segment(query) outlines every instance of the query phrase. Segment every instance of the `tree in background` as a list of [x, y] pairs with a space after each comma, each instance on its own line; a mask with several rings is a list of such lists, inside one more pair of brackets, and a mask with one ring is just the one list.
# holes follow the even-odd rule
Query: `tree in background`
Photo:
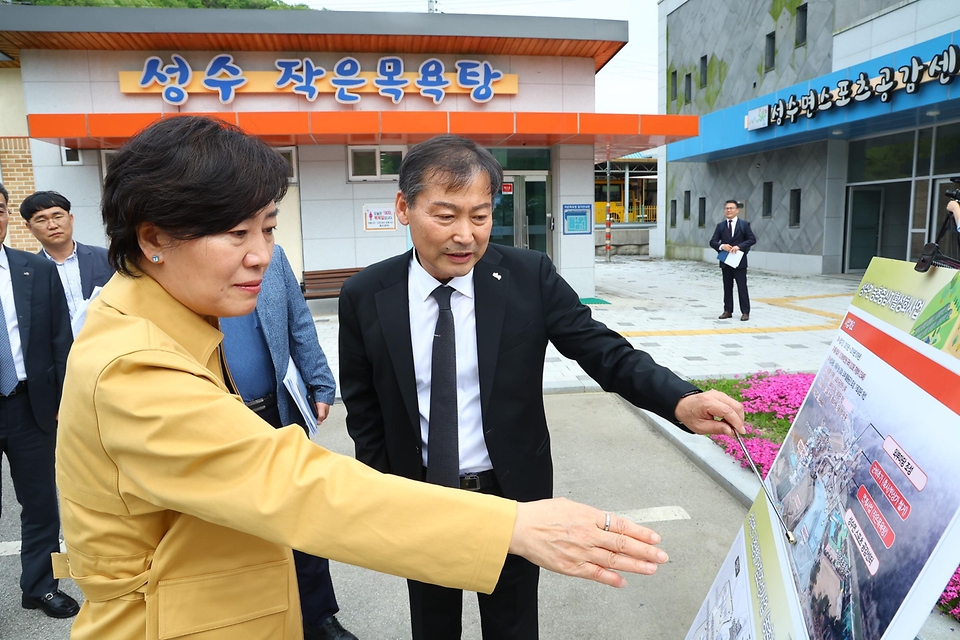
[[13, 0], [12, 4], [22, 4], [52, 6], [126, 7], [167, 8], [243, 9], [287, 9], [310, 10], [311, 8], [303, 4], [290, 5], [278, 0], [31, 0], [27, 1], [19, 0]]

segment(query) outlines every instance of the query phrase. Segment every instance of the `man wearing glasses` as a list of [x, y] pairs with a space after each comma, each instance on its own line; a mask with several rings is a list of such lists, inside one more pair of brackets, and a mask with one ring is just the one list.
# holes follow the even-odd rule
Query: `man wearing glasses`
[[113, 274], [107, 258], [107, 250], [101, 247], [83, 245], [73, 240], [73, 228], [74, 216], [70, 213], [71, 203], [62, 195], [54, 191], [37, 191], [25, 199], [20, 206], [20, 214], [26, 222], [26, 226], [42, 245], [39, 255], [44, 256], [55, 263], [65, 292], [71, 320], [84, 309], [95, 288], [104, 286]]
[[710, 246], [718, 252], [723, 281], [724, 297], [724, 309], [719, 319], [730, 319], [733, 314], [733, 286], [736, 282], [741, 315], [740, 321], [749, 321], [750, 303], [747, 287], [747, 254], [757, 241], [748, 221], [738, 218], [740, 204], [733, 199], [725, 201], [724, 212], [725, 219], [718, 224], [710, 241]]

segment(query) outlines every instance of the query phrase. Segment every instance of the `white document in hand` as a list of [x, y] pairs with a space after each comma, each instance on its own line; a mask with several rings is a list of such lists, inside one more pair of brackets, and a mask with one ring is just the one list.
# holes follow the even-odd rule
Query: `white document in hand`
[[723, 261], [727, 265], [733, 268], [737, 268], [741, 261], [744, 254], [741, 250], [737, 252], [727, 252], [727, 254]]
[[81, 301], [77, 306], [74, 317], [71, 322], [71, 326], [74, 339], [76, 338], [84, 324], [86, 319], [86, 312], [90, 302], [94, 300], [103, 288], [97, 285], [93, 290], [89, 299]]
[[287, 370], [283, 380], [284, 386], [293, 398], [307, 425], [309, 435], [312, 436], [316, 434], [318, 430], [318, 425], [317, 420], [308, 398], [308, 393], [306, 385], [299, 371], [296, 366], [292, 357], [290, 357]]

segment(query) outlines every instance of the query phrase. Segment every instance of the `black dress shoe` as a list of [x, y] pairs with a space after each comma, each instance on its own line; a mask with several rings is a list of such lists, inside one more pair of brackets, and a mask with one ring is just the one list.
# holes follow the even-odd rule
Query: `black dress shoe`
[[335, 616], [330, 616], [317, 627], [304, 623], [304, 640], [358, 640], [355, 635], [343, 628]]
[[717, 318], [720, 319], [728, 319], [732, 317], [732, 313], [733, 312], [725, 311]]
[[52, 618], [68, 618], [77, 615], [80, 608], [77, 602], [70, 596], [58, 590], [44, 595], [40, 597], [35, 597], [24, 595], [22, 597], [22, 607], [25, 609], [41, 609], [43, 613]]
[[743, 313], [740, 319], [742, 321], [748, 321], [749, 319], [749, 314], [747, 313]]

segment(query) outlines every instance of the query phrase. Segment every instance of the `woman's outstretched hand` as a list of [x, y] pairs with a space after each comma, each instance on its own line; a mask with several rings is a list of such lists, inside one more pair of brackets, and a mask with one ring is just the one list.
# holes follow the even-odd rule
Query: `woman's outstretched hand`
[[[619, 571], [643, 574], [653, 574], [659, 565], [668, 561], [667, 554], [655, 546], [662, 539], [656, 532], [617, 516], [577, 502], [560, 498], [527, 503], [518, 503], [517, 516], [508, 553], [519, 555], [542, 567], [558, 573], [592, 580], [616, 587], [623, 587], [627, 583]], [[609, 516], [609, 530], [604, 530]]]

